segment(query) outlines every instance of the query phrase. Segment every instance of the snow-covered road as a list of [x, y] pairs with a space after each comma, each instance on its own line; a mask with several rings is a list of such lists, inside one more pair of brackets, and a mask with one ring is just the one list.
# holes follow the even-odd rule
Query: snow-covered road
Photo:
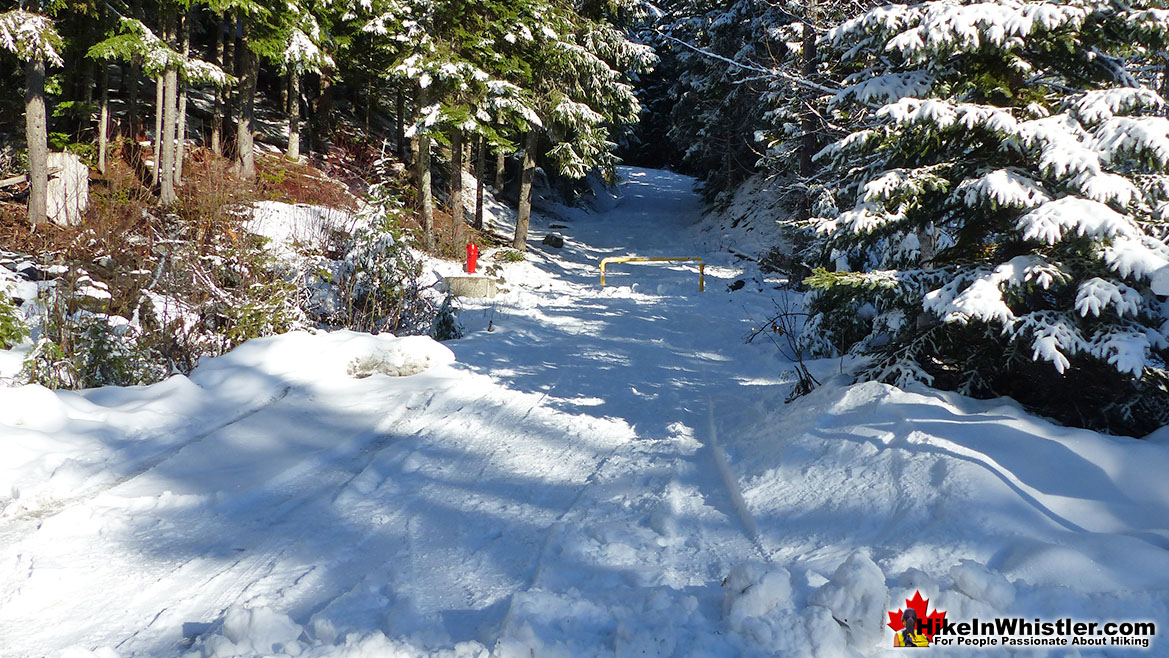
[[[535, 218], [530, 260], [503, 266], [504, 295], [463, 307], [468, 337], [441, 345], [424, 338], [299, 333], [255, 341], [154, 387], [54, 393], [34, 386], [0, 392], [0, 656], [149, 656], [601, 656], [875, 655], [892, 642], [886, 615], [917, 589], [954, 617], [1009, 615], [1169, 620], [1169, 449], [1160, 441], [1142, 442], [1056, 427], [1004, 401], [978, 402], [926, 390], [907, 392], [876, 384], [846, 386], [836, 361], [812, 364], [826, 386], [788, 406], [789, 367], [769, 340], [743, 341], [783, 296], [773, 282], [719, 248], [734, 237], [704, 222], [688, 177], [628, 168], [622, 193], [601, 211]], [[598, 286], [597, 262], [613, 255], [702, 256], [708, 264], [706, 293], [690, 265], [614, 265], [606, 289]], [[538, 244], [547, 231], [565, 235], [559, 251]]]

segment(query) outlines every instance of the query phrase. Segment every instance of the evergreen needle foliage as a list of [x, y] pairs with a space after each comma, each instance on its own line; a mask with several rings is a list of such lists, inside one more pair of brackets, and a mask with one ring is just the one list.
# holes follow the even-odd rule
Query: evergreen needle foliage
[[1070, 423], [1141, 434], [1169, 421], [1169, 304], [1169, 248], [1163, 240], [1169, 197], [1169, 123], [1164, 117], [1165, 101], [1137, 65], [1166, 48], [1169, 14], [1143, 4], [1027, 2], [1000, 0], [964, 3], [941, 1], [882, 7], [829, 30], [819, 44], [845, 85], [835, 101], [858, 128], [819, 153], [839, 208], [825, 207], [814, 224], [828, 242], [835, 272], [819, 270], [805, 282], [815, 289], [806, 340], [822, 352], [850, 350], [872, 357], [862, 376], [903, 386], [919, 381], [979, 396], [1010, 395]]

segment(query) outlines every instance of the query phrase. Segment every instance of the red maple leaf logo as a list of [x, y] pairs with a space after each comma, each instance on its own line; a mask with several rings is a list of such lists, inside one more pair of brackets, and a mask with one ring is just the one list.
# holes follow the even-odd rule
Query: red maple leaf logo
[[[915, 591], [914, 599], [905, 599], [906, 606], [913, 609], [917, 613], [917, 617], [922, 623], [922, 633], [932, 642], [935, 631], [940, 629], [945, 619], [946, 611], [939, 611], [935, 610], [927, 615], [927, 609], [930, 599], [923, 599], [919, 591]], [[899, 632], [904, 629], [903, 614], [905, 609], [899, 609], [895, 612], [888, 612], [890, 620], [888, 626], [895, 632]]]

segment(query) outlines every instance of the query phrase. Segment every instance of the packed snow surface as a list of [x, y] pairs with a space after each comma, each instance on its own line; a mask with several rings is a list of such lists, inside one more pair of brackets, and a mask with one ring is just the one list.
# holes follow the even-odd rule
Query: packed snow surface
[[[629, 168], [619, 198], [597, 200], [603, 211], [535, 218], [528, 260], [501, 266], [505, 292], [494, 300], [464, 303], [465, 339], [449, 342], [348, 333], [296, 333], [254, 341], [153, 387], [56, 392], [33, 386], [0, 390], [0, 654], [7, 656], [452, 656], [874, 656], [893, 646], [888, 615], [918, 591], [952, 620], [1007, 616], [1169, 622], [1169, 441], [1110, 437], [1053, 425], [1004, 400], [978, 401], [922, 388], [905, 391], [877, 383], [849, 385], [835, 360], [810, 364], [825, 385], [788, 405], [790, 366], [777, 349], [786, 339], [774, 331], [743, 340], [787, 300], [775, 281], [719, 247], [734, 238], [703, 220], [689, 178]], [[708, 262], [705, 294], [692, 265], [612, 265], [606, 289], [598, 285], [596, 263], [612, 255], [701, 256]], [[539, 244], [547, 231], [566, 237], [563, 250]], [[439, 274], [456, 272], [456, 263], [430, 263]]]

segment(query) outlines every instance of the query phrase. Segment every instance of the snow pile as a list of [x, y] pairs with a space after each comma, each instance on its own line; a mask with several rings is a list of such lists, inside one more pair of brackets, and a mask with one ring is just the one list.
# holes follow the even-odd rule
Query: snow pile
[[733, 629], [740, 632], [760, 632], [750, 627], [758, 623], [758, 619], [771, 613], [779, 606], [789, 606], [791, 591], [790, 574], [782, 568], [770, 570], [762, 563], [753, 561], [737, 565], [722, 583], [726, 593], [724, 601], [724, 615]]
[[415, 658], [423, 654], [437, 658], [488, 658], [490, 652], [477, 642], [461, 642], [450, 650], [431, 652], [408, 642], [388, 639], [383, 633], [377, 632], [365, 635], [351, 634], [340, 637], [328, 622], [317, 623], [307, 630], [286, 615], [266, 607], [246, 608], [242, 606], [233, 606], [227, 611], [217, 632], [202, 637], [193, 649], [183, 654], [183, 658], [235, 658], [241, 656], [263, 656], [275, 658]]
[[255, 654], [262, 655], [300, 655], [299, 639], [303, 633], [303, 629], [289, 618], [268, 608], [247, 609], [236, 606], [227, 610], [222, 627], [222, 634], [209, 638], [201, 655], [208, 657], [224, 657]]

